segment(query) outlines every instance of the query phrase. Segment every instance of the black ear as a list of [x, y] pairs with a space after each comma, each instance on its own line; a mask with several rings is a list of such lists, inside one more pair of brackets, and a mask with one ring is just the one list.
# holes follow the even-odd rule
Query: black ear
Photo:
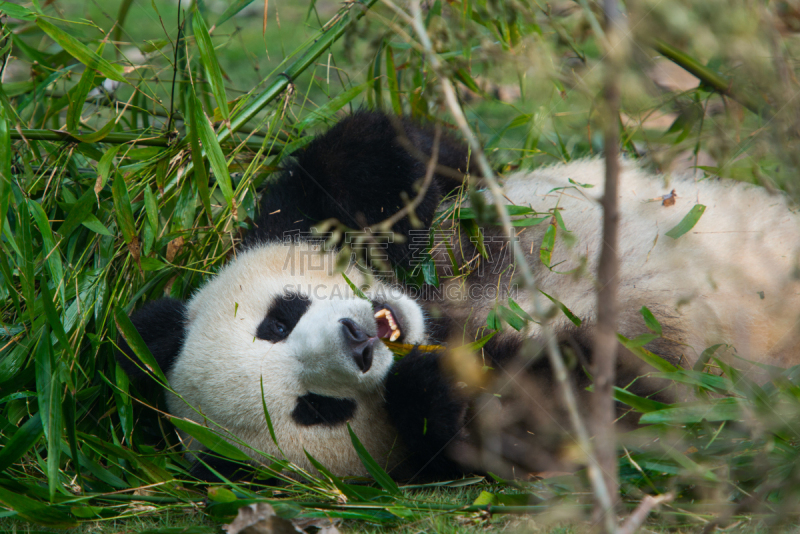
[[[186, 322], [186, 306], [184, 302], [170, 298], [166, 298], [150, 302], [131, 316], [131, 321], [148, 347], [162, 371], [166, 374], [172, 367], [182, 347], [185, 336]], [[133, 381], [137, 381], [146, 387], [155, 386], [154, 381], [141, 369], [145, 367], [135, 355], [125, 340], [121, 336], [118, 341], [121, 352], [117, 354], [118, 363]]]
[[[287, 165], [282, 175], [263, 193], [260, 215], [256, 222], [256, 228], [245, 238], [245, 245], [283, 238], [290, 232], [308, 232], [313, 225], [333, 217], [350, 228], [360, 229], [387, 219], [405, 206], [404, 197], [410, 201], [418, 195], [417, 187], [422, 183], [432, 151], [435, 127], [416, 123], [406, 119], [378, 112], [360, 111], [341, 121], [294, 155], [295, 161]], [[427, 230], [432, 222], [435, 210], [443, 195], [460, 184], [468, 165], [468, 150], [463, 143], [442, 131], [440, 135], [437, 171], [415, 214]], [[394, 225], [393, 231], [407, 238], [404, 243], [388, 244], [388, 259], [393, 264], [407, 266], [410, 260], [409, 232], [412, 228], [410, 219], [406, 217]]]

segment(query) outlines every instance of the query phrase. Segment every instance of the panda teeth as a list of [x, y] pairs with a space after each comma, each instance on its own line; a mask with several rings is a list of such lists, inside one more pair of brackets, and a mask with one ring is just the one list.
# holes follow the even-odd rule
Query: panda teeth
[[389, 339], [389, 341], [393, 342], [397, 340], [400, 336], [401, 332], [392, 314], [388, 309], [384, 308], [375, 313], [374, 316], [377, 319], [384, 319], [388, 322], [391, 332]]

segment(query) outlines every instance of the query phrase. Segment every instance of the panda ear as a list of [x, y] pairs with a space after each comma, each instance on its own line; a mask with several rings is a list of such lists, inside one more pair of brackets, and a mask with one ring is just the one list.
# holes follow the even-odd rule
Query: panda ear
[[[166, 374], [170, 370], [177, 358], [184, 342], [186, 327], [186, 306], [184, 302], [176, 299], [165, 298], [156, 301], [150, 302], [131, 316], [131, 321], [141, 336], [154, 357], [160, 368]], [[147, 381], [149, 386], [155, 384], [143, 370], [144, 366], [137, 357], [124, 339], [120, 337], [118, 341], [120, 351], [117, 355], [117, 361], [130, 378], [135, 381]]]

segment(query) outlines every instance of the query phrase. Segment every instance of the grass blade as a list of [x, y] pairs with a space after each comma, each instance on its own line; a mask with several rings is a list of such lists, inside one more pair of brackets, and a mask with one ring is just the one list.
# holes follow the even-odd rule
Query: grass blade
[[348, 431], [357, 454], [365, 467], [370, 474], [383, 489], [393, 495], [401, 495], [401, 491], [397, 485], [384, 469], [375, 461], [360, 441], [352, 429], [349, 423], [347, 423]]

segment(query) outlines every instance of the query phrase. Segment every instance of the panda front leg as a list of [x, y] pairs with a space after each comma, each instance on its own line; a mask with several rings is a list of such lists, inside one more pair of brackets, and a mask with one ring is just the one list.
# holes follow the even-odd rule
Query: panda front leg
[[397, 431], [402, 442], [410, 453], [412, 462], [403, 469], [402, 478], [409, 480], [453, 478], [462, 475], [465, 471], [453, 456], [453, 452], [466, 438], [465, 420], [468, 404], [467, 399], [456, 390], [453, 383], [440, 367], [442, 353], [427, 353], [416, 349], [393, 364], [385, 382], [385, 397], [389, 416]]

